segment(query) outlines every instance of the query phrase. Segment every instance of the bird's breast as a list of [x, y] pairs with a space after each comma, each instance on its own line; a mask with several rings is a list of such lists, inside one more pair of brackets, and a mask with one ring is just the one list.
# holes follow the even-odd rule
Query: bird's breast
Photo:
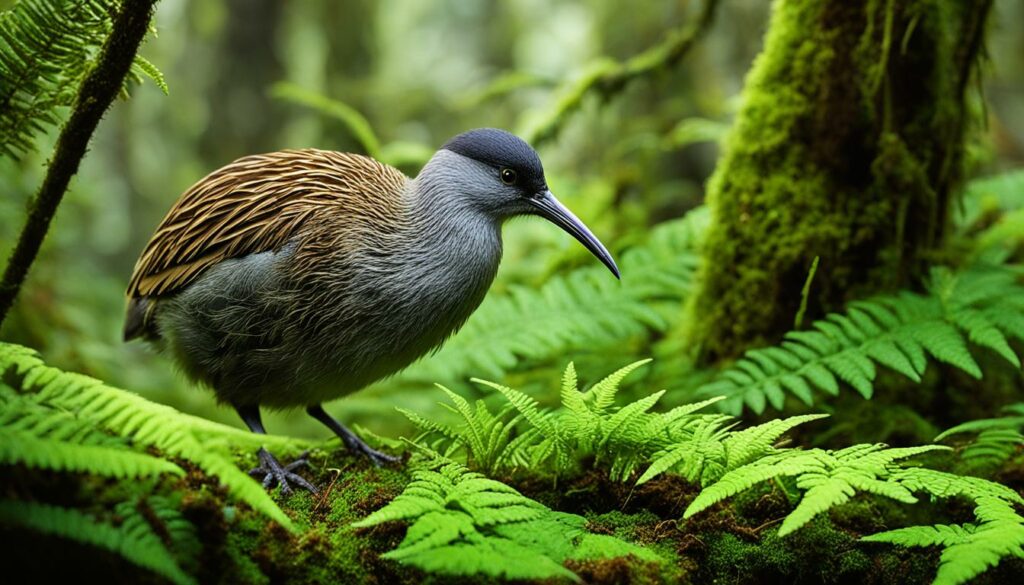
[[306, 341], [308, 360], [306, 370], [315, 372], [336, 392], [347, 393], [395, 373], [436, 348], [461, 327], [482, 301], [495, 276], [501, 256], [500, 232], [495, 228], [466, 229], [462, 226], [434, 225], [364, 250], [354, 249], [325, 260], [316, 272], [321, 275], [319, 282], [302, 285], [307, 299], [302, 306], [317, 307], [316, 316], [296, 320], [299, 333]]

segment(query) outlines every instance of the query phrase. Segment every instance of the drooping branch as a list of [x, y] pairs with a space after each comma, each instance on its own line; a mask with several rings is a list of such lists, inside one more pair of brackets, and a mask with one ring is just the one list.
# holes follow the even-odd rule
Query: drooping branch
[[603, 60], [593, 65], [588, 72], [579, 78], [566, 83], [558, 92], [561, 96], [553, 108], [540, 122], [523, 132], [524, 138], [536, 147], [556, 137], [571, 115], [580, 108], [585, 97], [589, 94], [595, 94], [601, 101], [607, 101], [623, 91], [630, 82], [655, 72], [673, 67], [689, 52], [703, 34], [709, 29], [718, 5], [718, 0], [707, 0], [696, 20], [681, 28], [672, 31], [663, 42], [623, 62]]
[[135, 55], [148, 30], [152, 13], [156, 0], [125, 0], [114, 22], [113, 28], [101, 51], [96, 65], [84, 80], [80, 88], [70, 117], [60, 133], [55, 151], [43, 182], [31, 204], [24, 228], [6, 266], [0, 286], [0, 325], [6, 316], [37, 255], [52, 220], [72, 177], [76, 174], [91, 137], [104, 113], [121, 90], [124, 78], [128, 74]]

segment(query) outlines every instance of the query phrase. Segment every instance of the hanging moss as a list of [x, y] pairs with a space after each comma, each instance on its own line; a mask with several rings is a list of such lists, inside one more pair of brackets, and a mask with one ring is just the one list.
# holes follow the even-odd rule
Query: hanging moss
[[692, 327], [687, 335], [705, 362], [735, 357], [750, 346], [774, 341], [791, 328], [801, 300], [801, 291], [815, 256], [821, 258], [810, 288], [807, 316], [814, 318], [852, 298], [870, 291], [913, 285], [924, 272], [925, 262], [944, 236], [950, 202], [960, 182], [966, 121], [964, 94], [978, 53], [989, 2], [961, 3], [955, 0], [859, 0], [776, 0], [764, 48], [748, 75], [743, 104], [707, 191], [714, 221], [706, 243], [702, 287], [690, 305]]

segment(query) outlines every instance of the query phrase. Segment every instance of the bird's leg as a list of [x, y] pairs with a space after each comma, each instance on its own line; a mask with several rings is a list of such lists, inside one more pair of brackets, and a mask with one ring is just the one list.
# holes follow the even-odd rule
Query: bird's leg
[[[275, 484], [279, 485], [282, 494], [290, 494], [292, 490], [290, 484], [295, 484], [313, 493], [317, 493], [317, 488], [295, 472], [297, 468], [308, 464], [304, 454], [294, 461], [286, 465], [282, 465], [275, 456], [262, 446], [257, 453], [260, 466], [247, 472], [253, 477], [262, 477], [262, 484], [264, 488], [272, 488]], [[258, 406], [236, 406], [236, 411], [252, 432], [263, 435], [267, 434], [262, 423], [260, 411]]]
[[319, 404], [307, 407], [307, 413], [331, 429], [343, 442], [349, 450], [355, 453], [365, 455], [377, 466], [387, 463], [394, 463], [400, 461], [400, 458], [383, 453], [372, 448], [356, 435], [332, 417]]

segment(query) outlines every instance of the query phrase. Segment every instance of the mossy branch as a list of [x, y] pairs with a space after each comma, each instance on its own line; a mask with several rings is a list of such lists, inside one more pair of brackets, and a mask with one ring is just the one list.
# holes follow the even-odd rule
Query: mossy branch
[[41, 246], [57, 208], [86, 151], [90, 139], [104, 113], [121, 90], [124, 78], [128, 75], [135, 55], [148, 30], [152, 13], [156, 0], [125, 0], [122, 9], [115, 19], [113, 28], [103, 47], [95, 66], [82, 83], [70, 118], [60, 133], [55, 152], [42, 185], [32, 202], [26, 222], [5, 269], [0, 286], [0, 325], [6, 316]]
[[707, 0], [697, 19], [681, 29], [673, 30], [663, 42], [623, 62], [602, 60], [592, 65], [586, 74], [565, 84], [558, 93], [562, 96], [549, 113], [523, 132], [524, 138], [536, 147], [556, 137], [570, 116], [580, 108], [585, 97], [592, 93], [597, 95], [601, 101], [606, 101], [617, 95], [631, 82], [646, 75], [673, 67], [690, 51], [702, 34], [709, 29], [718, 4], [718, 0]]

